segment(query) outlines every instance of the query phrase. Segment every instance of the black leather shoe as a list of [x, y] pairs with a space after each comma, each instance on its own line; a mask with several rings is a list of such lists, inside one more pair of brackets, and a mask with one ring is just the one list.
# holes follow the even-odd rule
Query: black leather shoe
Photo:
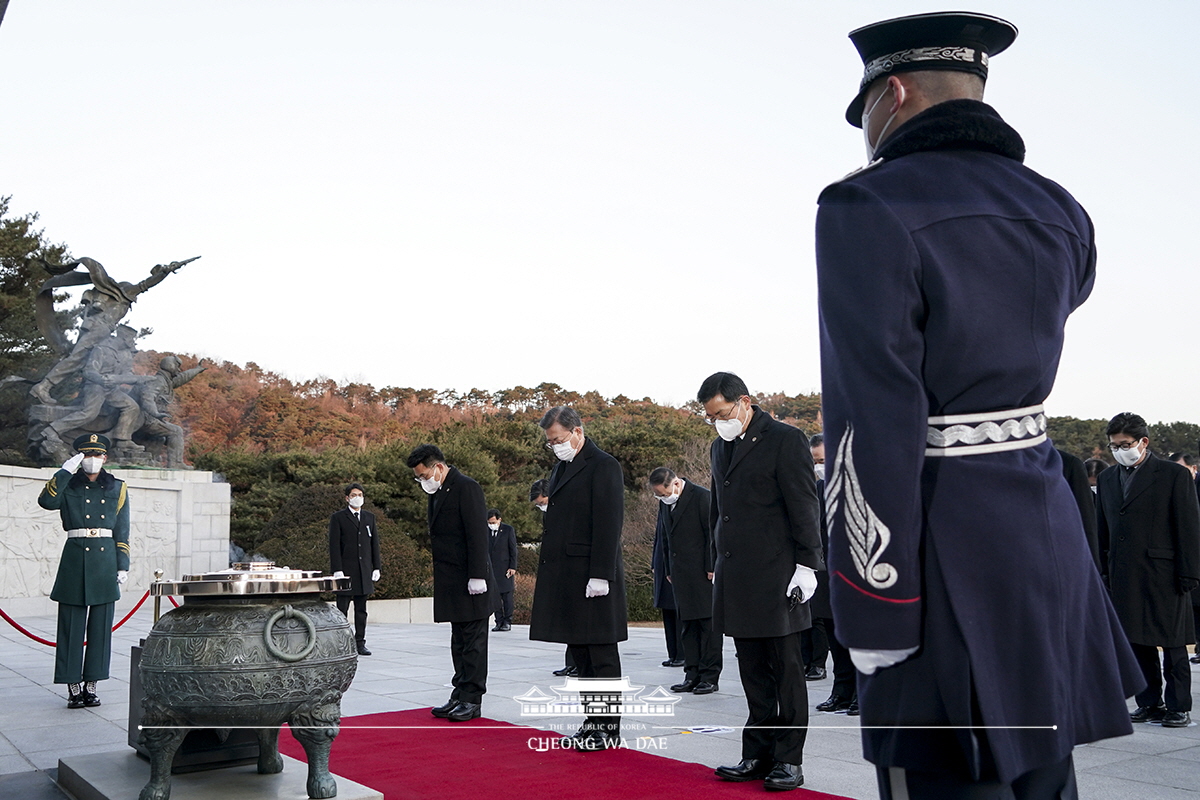
[[826, 669], [814, 665], [805, 672], [805, 679], [808, 681], [816, 681], [825, 679], [827, 675]]
[[1187, 712], [1173, 711], [1167, 711], [1162, 719], [1162, 727], [1167, 728], [1187, 728], [1190, 724], [1190, 714]]
[[511, 625], [507, 623], [506, 623], [500, 627], [500, 631], [504, 632], [511, 631]]
[[675, 659], [673, 660], [670, 659], [663, 661], [661, 665], [664, 667], [672, 667], [676, 668], [685, 666], [684, 660], [680, 659]]
[[698, 695], [704, 695], [714, 693], [718, 690], [718, 685], [713, 683], [704, 682], [700, 682], [693, 688], [692, 693]]
[[716, 776], [726, 781], [740, 782], [763, 779], [772, 771], [772, 765], [770, 761], [755, 759], [743, 759], [737, 766], [720, 766], [714, 770]]
[[859, 704], [856, 697], [854, 700], [850, 701], [846, 709], [847, 716], [859, 716], [860, 714]]
[[783, 791], [795, 789], [802, 785], [804, 781], [803, 775], [800, 765], [790, 764], [782, 762], [775, 762], [774, 766], [764, 780], [764, 789], [774, 791]]
[[831, 694], [827, 700], [817, 705], [815, 709], [820, 712], [835, 712], [839, 710], [844, 710], [849, 706], [849, 701], [835, 694]]
[[437, 707], [431, 708], [431, 714], [436, 717], [444, 719], [460, 704], [458, 700], [452, 699], [441, 706]]
[[69, 693], [67, 707], [70, 709], [83, 708], [85, 704], [86, 694], [82, 684], [68, 684], [68, 691]]
[[1165, 706], [1160, 705], [1156, 707], [1139, 707], [1133, 712], [1130, 715], [1131, 722], [1137, 723], [1150, 722], [1157, 722], [1163, 720], [1167, 712]]
[[696, 688], [699, 682], [695, 680], [685, 680], [684, 682], [670, 686], [671, 692], [684, 693], [690, 693]]
[[357, 654], [361, 656], [368, 656], [372, 655], [371, 651], [366, 647], [365, 642], [357, 642], [356, 645]]
[[1196, 655], [1192, 656], [1189, 660], [1190, 663], [1196, 664], [1200, 664], [1200, 652]]
[[572, 676], [577, 675], [577, 668], [572, 666], [566, 666], [558, 670], [553, 671], [553, 674], [557, 676]]
[[453, 722], [462, 722], [477, 718], [481, 716], [481, 703], [472, 703], [460, 702], [446, 715], [446, 719]]
[[496, 624], [491, 630], [493, 632], [499, 632], [504, 630], [504, 626], [500, 624]]

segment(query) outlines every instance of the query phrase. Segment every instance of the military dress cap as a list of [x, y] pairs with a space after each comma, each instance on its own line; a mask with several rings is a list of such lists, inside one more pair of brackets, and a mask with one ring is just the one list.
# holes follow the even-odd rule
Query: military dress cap
[[989, 58], [1005, 50], [1017, 37], [1017, 29], [1013, 24], [997, 17], [969, 12], [938, 12], [900, 17], [871, 24], [852, 31], [849, 35], [864, 63], [864, 74], [857, 94], [846, 110], [846, 119], [853, 127], [860, 127], [866, 90], [878, 78], [901, 72], [924, 70], [948, 70], [969, 72], [986, 80]]
[[76, 438], [73, 443], [73, 448], [80, 453], [106, 454], [111, 444], [108, 438], [100, 434], [85, 434]]

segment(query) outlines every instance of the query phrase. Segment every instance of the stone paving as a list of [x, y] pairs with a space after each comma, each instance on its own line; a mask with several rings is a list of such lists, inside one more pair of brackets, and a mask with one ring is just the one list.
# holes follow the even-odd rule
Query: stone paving
[[[53, 784], [59, 757], [127, 748], [129, 650], [152, 626], [149, 602], [114, 637], [112, 679], [98, 685], [103, 705], [94, 709], [67, 710], [64, 687], [52, 684], [53, 649], [29, 640], [0, 620], [0, 796], [36, 800], [65, 797]], [[1136, 725], [1134, 735], [1077, 747], [1075, 757], [1081, 797], [1093, 800], [1200, 800], [1200, 725], [1184, 729], [1166, 729], [1153, 725]], [[444, 703], [450, 692], [449, 625], [371, 623], [367, 642], [374, 655], [360, 658], [357, 677], [342, 702], [343, 716], [428, 707]], [[739, 761], [739, 730], [746, 713], [731, 640], [726, 640], [725, 667], [718, 693], [706, 696], [680, 695], [671, 718], [626, 717], [626, 744], [664, 756], [714, 767]], [[580, 718], [524, 717], [518, 697], [535, 688], [550, 696], [564, 681], [550, 673], [563, 665], [563, 646], [529, 641], [526, 626], [515, 626], [511, 632], [491, 634], [489, 687], [482, 709], [485, 717], [542, 728], [575, 730]], [[814, 712], [805, 748], [805, 788], [866, 800], [877, 797], [873, 768], [862, 759], [856, 718]], [[622, 668], [633, 686], [651, 690], [682, 681], [682, 670], [660, 667], [665, 655], [661, 628], [631, 628], [629, 641], [621, 645]], [[50, 640], [55, 636], [53, 616], [18, 618], [21, 625]], [[830, 694], [831, 679], [807, 683], [811, 707]], [[1200, 666], [1193, 665], [1193, 693], [1200, 696]]]

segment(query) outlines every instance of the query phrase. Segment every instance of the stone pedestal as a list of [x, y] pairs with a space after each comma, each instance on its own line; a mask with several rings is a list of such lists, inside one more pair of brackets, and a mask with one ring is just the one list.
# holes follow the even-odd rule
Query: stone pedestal
[[[229, 484], [215, 481], [210, 471], [115, 468], [110, 471], [129, 485], [131, 570], [125, 591], [115, 610], [118, 618], [128, 611], [148, 589], [156, 569], [162, 569], [169, 579], [228, 568], [231, 495]], [[0, 465], [0, 540], [6, 543], [0, 550], [0, 607], [13, 616], [55, 615], [57, 606], [49, 599], [65, 538], [58, 512], [40, 509], [36, 501], [46, 481], [56, 473], [54, 468], [31, 468]]]

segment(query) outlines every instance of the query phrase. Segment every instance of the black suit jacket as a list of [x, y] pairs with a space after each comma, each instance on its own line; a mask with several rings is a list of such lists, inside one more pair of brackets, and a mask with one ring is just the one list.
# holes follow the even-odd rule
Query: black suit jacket
[[710, 491], [687, 480], [681, 494], [672, 509], [660, 503], [659, 514], [665, 525], [667, 552], [666, 567], [679, 616], [683, 620], [704, 619], [712, 617], [712, 584], [707, 575], [713, 571], [713, 542], [709, 517]]
[[333, 514], [330, 519], [328, 531], [331, 573], [341, 571], [351, 580], [351, 589], [337, 594], [356, 596], [373, 594], [374, 584], [371, 578], [372, 572], [381, 568], [380, 546], [374, 513], [361, 509], [358, 521], [348, 507]]
[[514, 581], [513, 577], [506, 577], [507, 569], [517, 570], [517, 546], [515, 530], [511, 525], [501, 522], [498, 530], [494, 535], [489, 529], [489, 553], [496, 590], [502, 593], [513, 591]]
[[1121, 465], [1101, 471], [1097, 482], [1100, 547], [1105, 551], [1113, 604], [1131, 643], [1164, 647], [1178, 647], [1195, 642], [1189, 595], [1178, 592], [1178, 577], [1200, 578], [1200, 507], [1190, 472], [1185, 467], [1159, 458], [1152, 453], [1135, 473], [1127, 498], [1123, 494], [1120, 482]]
[[[428, 498], [428, 516], [434, 575], [434, 622], [465, 622], [483, 619], [491, 615], [494, 601], [494, 581], [488, 553], [487, 509], [483, 492], [478, 483], [455, 468], [451, 467], [440, 489]], [[468, 594], [468, 581], [474, 577], [487, 581], [488, 591], [477, 595]]]
[[[530, 639], [570, 644], [609, 644], [628, 639], [624, 575], [621, 545], [624, 505], [624, 486], [621, 465], [588, 438], [571, 462], [559, 462], [552, 473], [548, 508], [544, 515], [543, 534], [531, 619]], [[609, 581], [609, 592], [605, 597], [585, 598], [585, 591], [590, 577]]]
[[753, 418], [726, 466], [725, 441], [719, 438], [711, 445], [712, 485], [710, 516], [716, 551], [713, 629], [736, 638], [779, 637], [812, 627], [809, 603], [800, 603], [790, 611], [786, 588], [798, 563], [816, 570], [824, 569], [819, 531], [819, 515], [814, 466], [805, 434], [797, 428], [778, 421], [755, 405]]

